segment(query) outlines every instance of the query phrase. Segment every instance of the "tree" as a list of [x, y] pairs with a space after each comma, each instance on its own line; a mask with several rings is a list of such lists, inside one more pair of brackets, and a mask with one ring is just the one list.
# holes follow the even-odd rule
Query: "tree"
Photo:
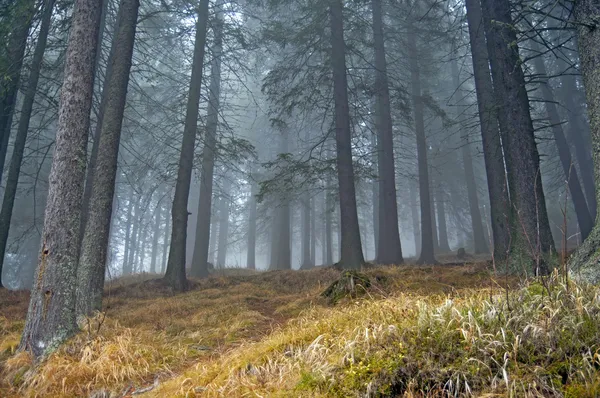
[[201, 0], [199, 5], [192, 68], [192, 74], [190, 83], [181, 151], [172, 209], [172, 227], [171, 238], [167, 268], [164, 279], [175, 291], [184, 291], [187, 287], [187, 283], [185, 267], [185, 254], [188, 214], [188, 199], [190, 187], [197, 127], [201, 89], [208, 21], [208, 12], [209, 0]]
[[350, 119], [348, 100], [344, 34], [343, 21], [343, 4], [341, 0], [329, 0], [329, 9], [331, 29], [331, 61], [334, 89], [335, 115], [336, 144], [341, 226], [341, 252], [340, 267], [346, 269], [360, 269], [364, 261], [358, 221], [351, 142]]
[[97, 39], [102, 5], [97, 0], [76, 0], [66, 54], [64, 80], [61, 92], [55, 150], [50, 176], [41, 251], [20, 348], [31, 353], [36, 358], [45, 356], [77, 331], [75, 305], [77, 276], [78, 251], [81, 204], [85, 174], [86, 150], [93, 91], [93, 77]]
[[139, 7], [139, 0], [121, 0], [115, 34], [113, 40], [113, 47], [111, 51], [114, 55], [111, 72], [104, 95], [106, 99], [95, 168], [89, 205], [89, 212], [81, 245], [81, 252], [77, 276], [78, 281], [77, 292], [77, 315], [90, 315], [93, 311], [101, 309], [104, 283], [107, 250], [108, 246], [117, 171], [117, 165], [123, 116], [125, 108]]
[[32, 113], [45, 51], [48, 37], [55, 0], [45, 0], [43, 7], [43, 12], [40, 29], [31, 65], [29, 78], [26, 87], [12, 155], [10, 163], [5, 192], [0, 213], [0, 288], [2, 285], [1, 278], [12, 216], [15, 198], [17, 190], [25, 146], [29, 129], [29, 125]]
[[493, 255], [496, 260], [501, 261], [505, 259], [508, 253], [510, 240], [508, 222], [509, 202], [501, 139], [498, 124], [498, 115], [495, 103], [493, 87], [490, 72], [486, 42], [483, 26], [483, 18], [480, 0], [465, 0], [466, 7], [475, 85], [481, 132], [489, 195], [491, 218], [491, 226], [493, 238]]
[[[575, 2], [573, 11], [575, 23], [577, 30], [578, 45], [581, 65], [581, 71], [585, 88], [590, 122], [590, 130], [593, 146], [594, 171], [597, 201], [600, 201], [600, 45], [600, 31], [599, 27], [600, 15], [600, 3], [596, 0], [579, 0]], [[587, 239], [571, 258], [570, 265], [575, 274], [579, 278], [595, 284], [600, 282], [599, 254], [598, 249], [600, 245], [600, 220], [597, 214], [594, 227]]]
[[385, 53], [382, 8], [381, 0], [372, 0], [374, 49], [375, 53], [375, 75], [376, 127], [378, 135], [377, 144], [379, 156], [378, 166], [379, 170], [379, 193], [378, 227], [377, 262], [384, 264], [401, 264], [403, 260], [398, 225], [398, 219], [393, 142], [393, 131], [386, 57]]
[[511, 206], [510, 213], [511, 232], [512, 236], [510, 250], [517, 261], [530, 261], [533, 266], [533, 271], [537, 273], [543, 265], [539, 263], [539, 253], [553, 253], [554, 245], [547, 212], [539, 162], [539, 155], [536, 144], [523, 71], [521, 67], [516, 34], [513, 25], [509, 0], [482, 0], [485, 29], [492, 76], [507, 171]]

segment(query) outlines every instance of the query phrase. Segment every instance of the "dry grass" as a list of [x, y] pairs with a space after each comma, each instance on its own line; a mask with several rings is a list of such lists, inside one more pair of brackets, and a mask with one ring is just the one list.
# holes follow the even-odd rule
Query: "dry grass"
[[224, 272], [193, 284], [193, 290], [176, 296], [150, 276], [112, 283], [105, 316], [92, 319], [80, 334], [36, 368], [25, 354], [14, 354], [27, 305], [27, 294], [0, 292], [0, 299], [10, 305], [0, 307], [0, 397], [23, 396], [69, 397], [74, 396], [119, 397], [143, 390], [147, 395], [161, 397], [184, 396], [257, 396], [306, 397], [399, 395], [404, 396], [463, 396], [489, 394], [521, 396], [584, 396], [599, 393], [596, 350], [600, 340], [600, 301], [597, 289], [589, 287], [565, 287], [554, 281], [548, 289], [536, 284], [510, 291], [509, 298], [483, 265], [369, 268], [365, 272], [373, 283], [366, 296], [358, 300], [344, 300], [334, 307], [318, 295], [340, 275], [332, 269], [291, 272], [252, 273], [236, 271]]

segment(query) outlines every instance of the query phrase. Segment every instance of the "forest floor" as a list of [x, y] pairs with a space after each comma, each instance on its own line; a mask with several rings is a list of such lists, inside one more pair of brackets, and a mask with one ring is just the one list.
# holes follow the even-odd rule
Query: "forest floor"
[[28, 303], [28, 293], [0, 290], [0, 397], [84, 397], [172, 396], [248, 397], [467, 396], [595, 397], [600, 395], [600, 288], [561, 283], [558, 275], [530, 282], [495, 275], [483, 261], [458, 265], [370, 267], [364, 271], [372, 283], [359, 297], [348, 297], [334, 303], [320, 295], [341, 273], [332, 268], [318, 268], [308, 271], [253, 272], [242, 270], [219, 271], [206, 280], [194, 281], [190, 291], [175, 296], [150, 275], [112, 282], [107, 290], [105, 314], [89, 320], [81, 333], [36, 367], [26, 354], [16, 352]]

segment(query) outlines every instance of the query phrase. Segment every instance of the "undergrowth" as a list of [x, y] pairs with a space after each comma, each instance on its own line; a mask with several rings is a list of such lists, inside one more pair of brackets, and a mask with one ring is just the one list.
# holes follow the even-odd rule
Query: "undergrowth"
[[70, 396], [121, 397], [136, 392], [155, 397], [194, 396], [350, 397], [355, 396], [459, 397], [474, 396], [591, 397], [600, 395], [600, 289], [588, 285], [562, 284], [557, 277], [519, 284], [511, 278], [509, 290], [503, 289], [482, 264], [450, 267], [375, 267], [364, 271], [371, 282], [364, 294], [331, 302], [319, 295], [341, 275], [331, 268], [308, 271], [221, 275], [193, 283], [193, 291], [177, 296], [150, 280], [121, 282], [112, 288], [105, 315], [92, 319], [77, 337], [36, 367], [26, 355], [14, 352], [25, 315], [16, 316], [17, 308], [26, 307], [26, 294], [12, 293], [12, 306], [0, 310], [0, 396]]

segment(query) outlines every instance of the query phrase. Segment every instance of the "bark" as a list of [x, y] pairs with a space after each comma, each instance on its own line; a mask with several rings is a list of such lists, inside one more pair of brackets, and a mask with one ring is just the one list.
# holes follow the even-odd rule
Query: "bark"
[[132, 274], [135, 268], [135, 261], [137, 253], [137, 249], [139, 241], [139, 232], [140, 204], [141, 196], [137, 195], [134, 206], [132, 214], [132, 231], [128, 242], [129, 248], [129, 256], [126, 264], [123, 271], [124, 275], [128, 275]]
[[79, 316], [91, 315], [95, 311], [101, 310], [106, 266], [106, 257], [110, 234], [110, 228], [117, 170], [117, 166], [122, 124], [126, 101], [140, 0], [121, 0], [119, 7], [119, 19], [116, 25], [117, 29], [114, 35], [112, 71], [108, 78], [103, 95], [106, 99], [99, 140], [99, 148], [94, 171], [89, 170], [94, 176], [89, 204], [89, 211], [82, 241], [78, 272], [77, 309]]
[[473, 240], [475, 254], [479, 254], [488, 253], [488, 246], [486, 242], [485, 237], [481, 213], [479, 207], [479, 203], [471, 150], [468, 133], [468, 127], [465, 119], [464, 110], [464, 106], [462, 98], [464, 94], [460, 86], [460, 80], [459, 71], [456, 59], [453, 59], [451, 65], [454, 82], [456, 88], [457, 104], [457, 117], [462, 134], [460, 145], [467, 193], [471, 223], [472, 240]]
[[413, 185], [411, 181], [411, 186], [409, 194], [410, 205], [411, 209], [412, 223], [414, 239], [415, 249], [415, 257], [419, 257], [421, 250], [421, 238], [420, 225], [419, 214], [417, 208], [417, 199], [416, 195], [417, 191], [417, 187]]
[[[373, 215], [372, 213], [373, 223], [374, 253], [375, 252], [374, 258], [377, 258], [379, 235], [379, 182], [374, 178], [371, 184], [372, 192], [372, 207]], [[377, 140], [377, 135], [372, 133], [371, 138], [371, 146], [373, 151], [372, 160], [372, 164], [376, 166], [379, 171], [379, 162], [378, 158], [379, 156]]]
[[393, 126], [391, 112], [388, 76], [384, 42], [384, 35], [382, 11], [382, 0], [372, 0], [374, 46], [375, 58], [375, 74], [376, 128], [378, 135], [379, 162], [380, 192], [379, 203], [380, 201], [378, 242], [377, 249], [377, 262], [383, 264], [402, 264], [403, 260], [398, 223], [397, 198], [395, 180], [395, 170], [393, 144]]
[[302, 234], [301, 241], [301, 269], [308, 269], [312, 268], [312, 265], [310, 255], [310, 241], [311, 237], [310, 230], [310, 198], [308, 194], [304, 194], [301, 200], [301, 217], [302, 221], [301, 230]]
[[311, 227], [310, 236], [310, 241], [311, 245], [310, 252], [310, 261], [312, 266], [316, 265], [316, 219], [315, 221], [316, 216], [315, 211], [316, 199], [313, 197], [310, 203], [311, 204], [310, 209], [311, 214], [310, 223], [310, 229]]
[[220, 206], [220, 201], [217, 197], [213, 199], [214, 204], [213, 209], [214, 207], [214, 213], [212, 219], [211, 225], [211, 229], [209, 243], [209, 262], [214, 265], [216, 261], [216, 247], [218, 228], [219, 223], [218, 222], [219, 217], [218, 210]]
[[332, 208], [331, 185], [330, 179], [328, 177], [326, 185], [326, 189], [325, 212], [325, 237], [324, 241], [325, 249], [324, 265], [333, 265], [333, 259], [332, 236]]
[[258, 187], [256, 183], [252, 180], [251, 187], [251, 195], [249, 199], [249, 212], [248, 229], [247, 252], [247, 268], [252, 269], [256, 269], [256, 243], [257, 221], [257, 205], [256, 196], [258, 192]]
[[510, 251], [514, 261], [524, 264], [526, 270], [530, 262], [533, 270], [538, 273], [540, 265], [540, 254], [554, 253], [554, 243], [551, 233], [542, 182], [538, 153], [523, 72], [521, 68], [516, 33], [513, 27], [509, 0], [482, 0], [483, 14], [496, 102], [498, 107], [500, 128], [504, 150], [511, 204], [511, 244]]
[[[0, 214], [0, 275], [1, 277], [9, 233], [15, 199], [27, 136], [40, 74], [47, 42], [55, 0], [45, 0], [43, 7], [43, 12], [40, 29], [31, 64], [31, 70], [25, 91], [19, 122], [15, 139], [13, 152], [11, 157], [2, 207]], [[0, 277], [0, 287], [2, 286]]]
[[178, 173], [172, 210], [172, 227], [170, 247], [167, 268], [164, 279], [175, 291], [183, 291], [187, 289], [186, 268], [186, 261], [185, 257], [188, 214], [188, 200], [193, 162], [201, 89], [208, 21], [208, 10], [209, 0], [201, 0], [199, 5], [191, 79], [188, 98], [182, 144], [179, 162]]
[[[600, 71], [600, 26], [600, 3], [596, 0], [580, 0], [575, 3], [573, 11], [577, 30], [578, 45], [580, 57], [580, 67], [586, 94], [592, 144], [592, 152], [594, 163], [594, 169], [596, 192], [596, 200], [600, 202]], [[596, 284], [600, 283], [600, 269], [598, 265], [600, 261], [600, 252], [598, 248], [600, 244], [600, 218], [597, 214], [595, 224], [591, 233], [570, 259], [569, 265], [574, 276], [582, 280]]]
[[[275, 211], [275, 216], [273, 220], [273, 232], [271, 253], [270, 270], [286, 270], [291, 269], [291, 229], [290, 220], [291, 216], [289, 195], [285, 192], [280, 193], [278, 205]], [[288, 152], [289, 148], [289, 132], [286, 128], [282, 128], [279, 153], [284, 154]]]
[[162, 207], [160, 203], [160, 197], [154, 213], [154, 222], [152, 238], [153, 238], [152, 243], [151, 256], [150, 273], [155, 274], [156, 272], [156, 268], [158, 252], [158, 240], [160, 233], [160, 227], [162, 219]]
[[64, 79], [60, 96], [55, 149], [50, 175], [41, 251], [20, 348], [32, 354], [36, 358], [46, 356], [77, 331], [75, 297], [76, 299], [78, 240], [80, 223], [81, 201], [85, 176], [86, 150], [93, 90], [93, 71], [96, 53], [96, 43], [100, 21], [101, 7], [97, 0], [76, 0], [66, 53]]
[[414, 27], [410, 26], [407, 47], [409, 54], [410, 69], [411, 77], [413, 110], [416, 134], [420, 199], [421, 221], [421, 250], [420, 255], [417, 261], [418, 264], [435, 264], [434, 247], [433, 235], [435, 230], [432, 227], [433, 219], [432, 202], [430, 193], [429, 178], [429, 170], [427, 158], [427, 146], [425, 134], [424, 117], [424, 106], [421, 94], [421, 82], [418, 56], [417, 39], [414, 33]]
[[207, 277], [209, 273], [208, 268], [208, 252], [209, 248], [214, 170], [216, 152], [218, 120], [220, 107], [222, 36], [222, 16], [218, 11], [214, 27], [214, 41], [212, 46], [211, 77], [209, 91], [209, 100], [206, 127], [206, 134], [203, 151], [200, 187], [195, 238], [191, 269], [191, 275], [195, 277]]
[[228, 244], [229, 219], [230, 207], [231, 182], [226, 176], [223, 186], [223, 190], [220, 202], [219, 219], [219, 233], [216, 265], [220, 267], [226, 267], [226, 260]]
[[440, 253], [446, 253], [451, 251], [449, 244], [448, 238], [445, 205], [444, 193], [442, 185], [439, 183], [437, 189], [435, 189], [436, 197], [436, 204], [438, 227], [438, 249]]
[[343, 4], [341, 0], [330, 0], [329, 6], [331, 29], [331, 57], [333, 77], [335, 110], [336, 147], [341, 221], [341, 250], [340, 267], [344, 269], [360, 269], [364, 261], [358, 221], [351, 142], [350, 120], [348, 99], [343, 20]]
[[488, 54], [484, 32], [481, 5], [479, 0], [465, 0], [467, 15], [476, 91], [479, 117], [481, 128], [482, 143], [486, 172], [490, 205], [491, 225], [493, 240], [493, 257], [498, 261], [503, 261], [507, 256], [509, 248], [509, 228], [508, 224], [509, 208], [508, 192], [501, 140], [498, 125], [498, 115], [495, 103], [493, 87], [489, 69]]
[[[108, 88], [108, 83], [111, 77], [112, 71], [112, 65], [114, 61], [114, 54], [117, 44], [113, 37], [106, 69], [104, 83], [101, 93], [101, 98], [98, 110], [96, 124], [92, 137], [93, 141], [87, 169], [86, 179], [82, 204], [82, 223], [80, 231], [82, 240], [85, 229], [85, 225], [87, 221], [89, 209], [89, 202], [91, 197], [94, 172], [98, 155], [102, 122], [106, 100], [106, 95]], [[102, 46], [104, 37], [109, 0], [102, 0], [102, 11], [97, 43], [97, 55], [94, 70], [94, 82], [96, 83], [100, 66]], [[117, 23], [121, 20], [120, 9], [117, 18]], [[118, 29], [118, 24], [115, 30], [115, 33]]]
[[[544, 60], [541, 56], [537, 56], [533, 61], [537, 76], [540, 81], [539, 87], [555, 142], [557, 146], [559, 157], [567, 183], [581, 233], [583, 239], [586, 239], [593, 227], [593, 223], [582, 188], [577, 171], [572, 160], [569, 146], [566, 139], [556, 105], [554, 94], [549, 84]], [[539, 46], [535, 41], [530, 41], [533, 51], [537, 53], [541, 53]]]
[[165, 273], [167, 265], [167, 259], [168, 249], [170, 245], [170, 240], [169, 238], [171, 234], [171, 219], [168, 215], [168, 209], [165, 209], [165, 215], [166, 223], [164, 231], [163, 240], [162, 262], [161, 263], [161, 274]]

